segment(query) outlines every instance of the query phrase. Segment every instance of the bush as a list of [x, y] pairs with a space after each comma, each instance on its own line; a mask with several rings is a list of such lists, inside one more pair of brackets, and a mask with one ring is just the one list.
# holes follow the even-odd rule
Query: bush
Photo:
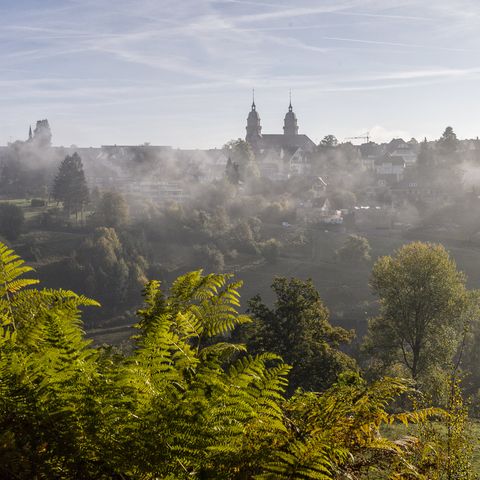
[[25, 220], [23, 210], [19, 207], [13, 204], [5, 203], [0, 205], [0, 234], [4, 236], [10, 241], [15, 240], [18, 238], [22, 231]]
[[272, 238], [266, 241], [261, 244], [261, 253], [267, 262], [274, 265], [277, 261], [281, 244], [278, 240]]
[[341, 248], [336, 251], [337, 256], [341, 261], [346, 262], [369, 262], [371, 259], [370, 255], [371, 249], [370, 245], [367, 239], [364, 237], [356, 235], [350, 235], [344, 243]]

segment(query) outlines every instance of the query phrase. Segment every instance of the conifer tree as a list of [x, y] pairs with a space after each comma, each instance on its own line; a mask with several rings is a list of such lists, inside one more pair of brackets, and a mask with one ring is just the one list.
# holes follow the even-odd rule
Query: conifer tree
[[59, 169], [54, 181], [52, 192], [52, 198], [58, 202], [62, 202], [65, 212], [69, 215], [74, 213], [77, 221], [79, 211], [83, 217], [83, 210], [89, 199], [89, 192], [84, 173], [82, 161], [79, 155], [75, 152], [74, 154], [65, 158], [60, 165]]

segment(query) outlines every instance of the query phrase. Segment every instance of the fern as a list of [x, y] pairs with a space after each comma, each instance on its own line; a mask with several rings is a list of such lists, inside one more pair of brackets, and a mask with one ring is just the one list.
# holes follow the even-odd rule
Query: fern
[[0, 478], [165, 479], [310, 479], [365, 478], [372, 473], [378, 478], [404, 479], [421, 477], [418, 465], [432, 456], [417, 438], [411, 437], [391, 440], [381, 435], [382, 426], [397, 423], [423, 422], [444, 412], [430, 408], [391, 414], [388, 409], [393, 400], [409, 391], [411, 386], [402, 380], [386, 378], [368, 385], [357, 376], [343, 378], [323, 394], [299, 392], [289, 399], [285, 398], [290, 368], [275, 354], [249, 355], [244, 345], [229, 343], [229, 334], [237, 326], [250, 321], [249, 317], [239, 313], [241, 283], [224, 274], [203, 275], [199, 270], [177, 278], [168, 292], [163, 292], [159, 281], [148, 282], [144, 291], [145, 306], [139, 311], [135, 348], [127, 357], [111, 349], [94, 349], [82, 331], [81, 308], [98, 305], [95, 301], [70, 291], [32, 288], [37, 281], [20, 278], [31, 271], [12, 250], [0, 244], [0, 318], [2, 329], [0, 340]]

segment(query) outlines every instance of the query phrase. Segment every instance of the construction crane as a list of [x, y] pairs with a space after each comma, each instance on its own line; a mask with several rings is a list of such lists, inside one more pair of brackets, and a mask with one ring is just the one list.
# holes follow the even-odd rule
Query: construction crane
[[365, 134], [358, 136], [350, 137], [346, 137], [345, 140], [358, 140], [356, 139], [366, 140], [366, 143], [369, 143], [370, 139], [369, 132], [366, 132]]

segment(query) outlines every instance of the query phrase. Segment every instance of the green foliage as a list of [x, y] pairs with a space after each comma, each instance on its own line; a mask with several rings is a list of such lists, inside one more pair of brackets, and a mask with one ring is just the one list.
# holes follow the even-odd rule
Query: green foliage
[[114, 228], [98, 227], [91, 233], [77, 250], [73, 259], [69, 266], [85, 291], [90, 295], [95, 296], [109, 306], [120, 304], [139, 291], [146, 281], [147, 261], [139, 254], [134, 247], [129, 249], [119, 237]]
[[254, 320], [252, 326], [245, 328], [245, 334], [249, 347], [255, 352], [275, 352], [293, 366], [290, 382], [290, 392], [299, 387], [309, 390], [323, 390], [332, 384], [342, 371], [356, 368], [353, 360], [338, 349], [339, 345], [349, 343], [353, 337], [353, 333], [342, 328], [332, 326], [329, 322], [329, 314], [311, 280], [303, 281], [294, 278], [290, 279], [280, 277], [274, 280], [272, 288], [276, 296], [276, 301], [273, 308], [268, 307], [257, 294], [249, 303], [249, 312]]
[[94, 225], [99, 226], [111, 227], [117, 229], [126, 225], [129, 220], [129, 209], [124, 197], [120, 193], [112, 191], [114, 192], [104, 192], [98, 202], [95, 212], [90, 220]]
[[411, 389], [405, 381], [392, 378], [385, 378], [368, 385], [356, 374], [348, 373], [340, 376], [339, 381], [324, 393], [297, 393], [286, 403], [285, 408], [289, 429], [286, 441], [278, 450], [273, 461], [266, 465], [267, 472], [256, 478], [267, 479], [390, 479], [420, 478], [420, 472], [412, 461], [416, 439], [412, 437], [405, 437], [394, 440], [388, 439], [380, 434], [382, 426], [398, 423], [408, 424], [425, 422], [430, 416], [441, 412], [433, 409], [424, 409], [411, 412], [389, 413], [386, 408], [396, 398], [407, 393]]
[[[148, 282], [144, 291], [145, 306], [140, 310], [134, 351], [125, 357], [111, 349], [93, 349], [81, 331], [80, 307], [98, 305], [93, 301], [65, 290], [37, 290], [32, 287], [37, 281], [21, 277], [31, 271], [15, 253], [0, 244], [0, 477], [7, 479], [176, 479], [291, 479], [321, 479], [422, 478], [420, 468], [425, 466], [415, 438], [390, 440], [381, 435], [382, 424], [425, 422], [431, 415], [441, 413], [431, 408], [389, 414], [388, 407], [394, 399], [410, 391], [409, 385], [401, 380], [386, 377], [368, 386], [357, 374], [343, 374], [333, 386], [321, 394], [298, 392], [287, 401], [284, 396], [290, 367], [272, 352], [249, 356], [244, 346], [226, 341], [236, 326], [250, 323], [249, 317], [238, 313], [240, 282], [234, 282], [231, 275], [191, 272], [178, 278], [167, 292], [162, 291], [159, 281]], [[342, 332], [329, 327], [328, 336], [343, 336]], [[307, 297], [311, 289], [299, 284], [300, 291]], [[322, 310], [315, 295], [313, 309]]]
[[357, 235], [349, 235], [342, 246], [336, 251], [337, 257], [343, 262], [354, 263], [365, 262], [369, 262], [371, 259], [370, 255], [371, 249], [370, 245], [367, 238]]
[[402, 246], [393, 256], [383, 257], [376, 262], [372, 271], [371, 284], [373, 290], [380, 299], [380, 316], [370, 320], [368, 333], [365, 343], [365, 350], [373, 356], [372, 369], [378, 368], [380, 372], [395, 371], [407, 374], [421, 384], [429, 380], [434, 369], [447, 372], [459, 345], [467, 317], [472, 311], [471, 306], [472, 299], [465, 287], [465, 276], [457, 270], [455, 264], [442, 245], [417, 242]]
[[281, 244], [278, 240], [273, 238], [263, 242], [260, 246], [262, 255], [268, 263], [272, 264], [276, 263], [280, 252]]
[[447, 126], [445, 130], [440, 138], [437, 142], [437, 146], [440, 153], [444, 155], [450, 155], [454, 154], [457, 150], [459, 145], [459, 141], [451, 126]]
[[[452, 376], [448, 382], [448, 399], [445, 411], [438, 417], [421, 423], [418, 428], [418, 438], [420, 447], [416, 453], [416, 462], [425, 479], [432, 480], [473, 480], [478, 478], [472, 463], [473, 451], [475, 444], [475, 439], [472, 433], [468, 416], [468, 408], [462, 397], [460, 381]], [[425, 403], [424, 398], [418, 403]]]
[[77, 152], [70, 156], [66, 156], [60, 165], [58, 172], [54, 180], [52, 191], [52, 198], [58, 202], [62, 202], [64, 209], [68, 214], [82, 212], [84, 207], [88, 202], [89, 198], [89, 194], [81, 159]]
[[16, 240], [22, 232], [25, 221], [23, 210], [18, 206], [13, 204], [5, 203], [0, 203], [0, 235], [2, 235], [9, 240]]
[[334, 135], [330, 134], [324, 137], [320, 143], [320, 147], [328, 147], [332, 148], [337, 146], [338, 145], [338, 141], [336, 137]]
[[236, 180], [238, 184], [238, 180], [245, 182], [258, 177], [260, 175], [257, 163], [255, 159], [255, 156], [249, 143], [241, 139], [233, 140], [224, 145], [224, 149], [227, 153], [232, 166], [236, 165], [236, 172], [230, 171], [230, 175], [228, 175], [229, 181]]
[[[92, 425], [92, 414], [95, 407], [93, 383], [96, 376], [95, 351], [88, 347], [88, 342], [84, 340], [79, 321], [79, 306], [98, 305], [91, 300], [68, 291], [37, 290], [25, 289], [38, 281], [19, 277], [33, 270], [25, 265], [21, 259], [5, 246], [0, 246], [0, 325], [0, 478], [68, 478], [67, 472], [73, 463], [77, 463], [75, 467], [79, 477], [89, 478], [89, 460], [84, 457], [85, 450], [91, 447], [85, 433]], [[78, 462], [76, 458], [82, 458], [83, 462]]]

